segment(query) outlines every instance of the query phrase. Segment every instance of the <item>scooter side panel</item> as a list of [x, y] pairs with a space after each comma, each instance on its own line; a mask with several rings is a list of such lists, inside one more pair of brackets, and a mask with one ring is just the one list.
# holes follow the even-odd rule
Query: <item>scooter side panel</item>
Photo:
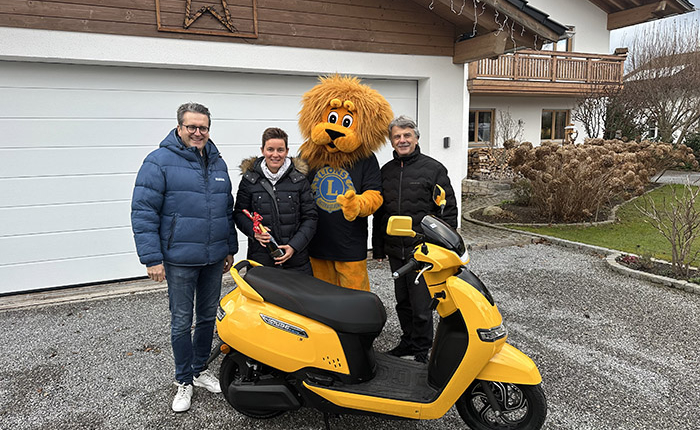
[[506, 343], [498, 354], [493, 356], [489, 362], [478, 375], [476, 379], [518, 384], [535, 385], [541, 383], [542, 379], [540, 374], [534, 362], [526, 355], [516, 348]]
[[381, 414], [414, 419], [420, 419], [422, 404], [414, 402], [401, 401], [390, 399], [336, 391], [322, 387], [309, 385], [304, 381], [304, 387], [332, 403], [345, 408], [371, 412]]
[[310, 390], [329, 401], [342, 407], [414, 419], [436, 419], [441, 417], [450, 409], [481, 370], [505, 343], [505, 338], [494, 342], [482, 342], [475, 331], [480, 328], [490, 328], [501, 324], [502, 318], [496, 307], [490, 305], [483, 295], [460, 279], [450, 278], [444, 287], [448, 290], [447, 296], [459, 308], [463, 315], [470, 339], [465, 356], [460, 363], [454, 374], [438, 398], [431, 403], [422, 403], [388, 399], [338, 391], [328, 388], [304, 385]]
[[[341, 344], [335, 331], [329, 327], [316, 321], [289, 311], [269, 303], [248, 298], [237, 288], [221, 300], [221, 306], [226, 313], [226, 317], [217, 323], [218, 336], [232, 348], [267, 365], [286, 372], [291, 373], [306, 367], [313, 367], [343, 374], [349, 374], [349, 367]], [[297, 327], [305, 331], [308, 337], [300, 336], [268, 324], [262, 319], [264, 315]]]

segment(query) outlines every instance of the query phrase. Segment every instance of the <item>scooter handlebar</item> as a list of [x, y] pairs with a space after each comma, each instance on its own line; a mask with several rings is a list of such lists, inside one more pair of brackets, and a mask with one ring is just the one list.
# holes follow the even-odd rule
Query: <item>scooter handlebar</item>
[[421, 263], [413, 258], [411, 258], [409, 262], [403, 266], [402, 266], [392, 273], [392, 279], [397, 279], [413, 271], [417, 270], [421, 267]]

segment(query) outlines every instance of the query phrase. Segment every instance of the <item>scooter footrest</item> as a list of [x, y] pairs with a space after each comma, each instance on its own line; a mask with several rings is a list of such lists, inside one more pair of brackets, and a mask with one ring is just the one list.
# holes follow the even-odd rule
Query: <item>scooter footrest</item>
[[388, 355], [384, 353], [376, 353], [377, 372], [374, 378], [369, 381], [358, 384], [347, 384], [340, 386], [333, 386], [333, 390], [389, 399], [425, 403], [429, 403], [439, 396], [439, 392], [428, 384], [428, 367], [424, 364]]

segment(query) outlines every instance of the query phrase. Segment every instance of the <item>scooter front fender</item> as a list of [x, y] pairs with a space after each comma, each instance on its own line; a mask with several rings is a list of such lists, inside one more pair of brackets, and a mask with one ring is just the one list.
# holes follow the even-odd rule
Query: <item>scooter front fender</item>
[[506, 343], [500, 351], [494, 355], [477, 376], [476, 379], [490, 381], [529, 385], [536, 385], [542, 382], [542, 378], [534, 362], [526, 355], [516, 348]]

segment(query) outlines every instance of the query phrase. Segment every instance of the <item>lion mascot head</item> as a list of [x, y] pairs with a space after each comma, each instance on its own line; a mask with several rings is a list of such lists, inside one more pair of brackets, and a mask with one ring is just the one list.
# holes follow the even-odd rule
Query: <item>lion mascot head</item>
[[313, 170], [327, 165], [332, 167], [351, 166], [358, 160], [368, 157], [386, 143], [388, 132], [388, 126], [394, 116], [391, 107], [384, 97], [375, 90], [363, 84], [355, 77], [336, 75], [318, 78], [321, 82], [303, 95], [301, 111], [299, 113], [299, 126], [304, 142], [300, 148], [300, 156], [307, 161]]

